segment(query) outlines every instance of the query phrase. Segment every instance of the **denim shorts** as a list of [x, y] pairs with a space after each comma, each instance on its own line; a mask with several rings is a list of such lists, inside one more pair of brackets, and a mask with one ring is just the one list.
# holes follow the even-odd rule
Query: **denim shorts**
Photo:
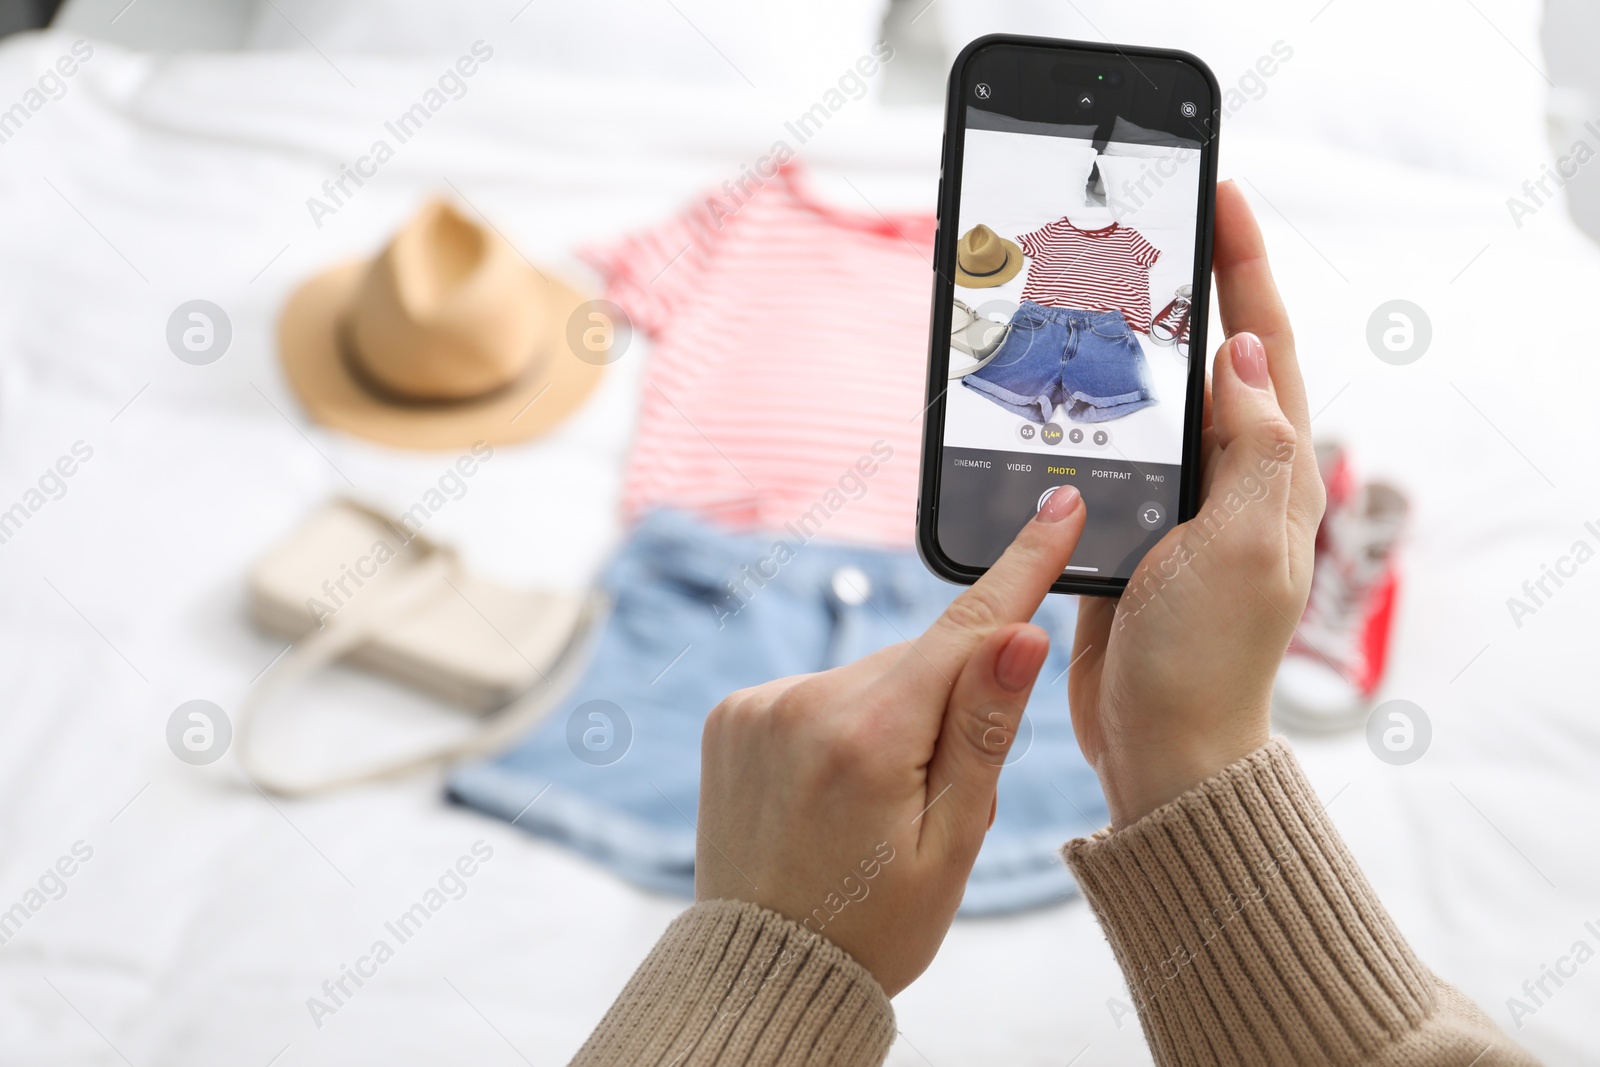
[[1141, 346], [1122, 314], [1049, 307], [1025, 300], [1012, 316], [1009, 333], [991, 362], [963, 379], [963, 383], [1009, 411], [1037, 423], [1049, 422], [1057, 405], [1063, 405], [1069, 420], [1090, 423], [1111, 421], [1155, 404]]
[[[454, 771], [447, 786], [454, 799], [581, 852], [637, 885], [688, 897], [693, 891], [701, 732], [708, 711], [730, 692], [780, 677], [836, 667], [922, 632], [960, 591], [932, 576], [914, 554], [798, 540], [792, 530], [732, 535], [679, 512], [652, 512], [643, 517], [601, 579], [614, 604], [575, 688], [542, 724], [494, 758], [467, 763]], [[998, 813], [969, 879], [961, 910], [964, 915], [993, 914], [1046, 905], [1076, 895], [1076, 887], [1058, 852], [1065, 840], [1103, 827], [1108, 817], [1096, 776], [1079, 752], [1071, 724], [1065, 680], [1076, 616], [1074, 599], [1050, 595], [1032, 620], [1051, 633], [1052, 646], [999, 781]], [[611, 721], [591, 718], [596, 707]]]

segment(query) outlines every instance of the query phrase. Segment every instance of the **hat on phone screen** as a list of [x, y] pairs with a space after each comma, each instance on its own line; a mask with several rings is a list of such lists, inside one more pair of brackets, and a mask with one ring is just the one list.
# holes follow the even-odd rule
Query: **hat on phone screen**
[[443, 200], [426, 203], [374, 258], [337, 264], [301, 284], [287, 300], [279, 320], [279, 350], [288, 383], [311, 416], [322, 423], [386, 445], [418, 449], [458, 449], [480, 442], [509, 443], [535, 437], [559, 424], [588, 398], [609, 358], [586, 351], [581, 359], [568, 339], [568, 324], [585, 300], [577, 291], [537, 269], [496, 232], [467, 218]]
[[986, 225], [978, 224], [960, 237], [957, 248], [956, 284], [969, 288], [987, 288], [1002, 285], [1016, 276], [1023, 266], [1023, 252], [1015, 242], [1001, 237]]

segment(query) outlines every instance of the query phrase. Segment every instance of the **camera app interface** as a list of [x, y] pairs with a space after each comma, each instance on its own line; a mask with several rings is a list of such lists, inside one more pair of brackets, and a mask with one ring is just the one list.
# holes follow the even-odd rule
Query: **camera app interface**
[[1197, 234], [1205, 116], [1211, 115], [1210, 91], [1200, 73], [1185, 63], [1002, 47], [977, 53], [967, 68], [959, 191], [956, 252], [937, 533], [944, 554], [963, 566], [989, 566], [1056, 488], [1076, 485], [1089, 507], [1089, 525], [1068, 569], [1069, 574], [1125, 579], [1152, 544], [1177, 521], [1190, 362], [1205, 357], [1190, 344]]

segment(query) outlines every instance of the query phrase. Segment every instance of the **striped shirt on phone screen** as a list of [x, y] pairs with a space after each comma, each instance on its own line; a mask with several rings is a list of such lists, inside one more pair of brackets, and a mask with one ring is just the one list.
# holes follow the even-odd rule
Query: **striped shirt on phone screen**
[[1151, 323], [1148, 268], [1158, 260], [1160, 252], [1137, 231], [1117, 223], [1099, 229], [1082, 230], [1063, 217], [1018, 238], [1018, 244], [1031, 259], [1022, 297], [1041, 305], [1089, 311], [1120, 311], [1133, 331], [1148, 333]]

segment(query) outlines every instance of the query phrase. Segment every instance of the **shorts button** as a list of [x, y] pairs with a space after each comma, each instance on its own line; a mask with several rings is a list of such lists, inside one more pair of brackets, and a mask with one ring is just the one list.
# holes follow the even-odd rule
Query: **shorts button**
[[867, 601], [871, 593], [871, 582], [867, 575], [857, 566], [847, 565], [837, 569], [832, 575], [831, 586], [833, 594], [839, 602], [847, 606], [859, 606]]

